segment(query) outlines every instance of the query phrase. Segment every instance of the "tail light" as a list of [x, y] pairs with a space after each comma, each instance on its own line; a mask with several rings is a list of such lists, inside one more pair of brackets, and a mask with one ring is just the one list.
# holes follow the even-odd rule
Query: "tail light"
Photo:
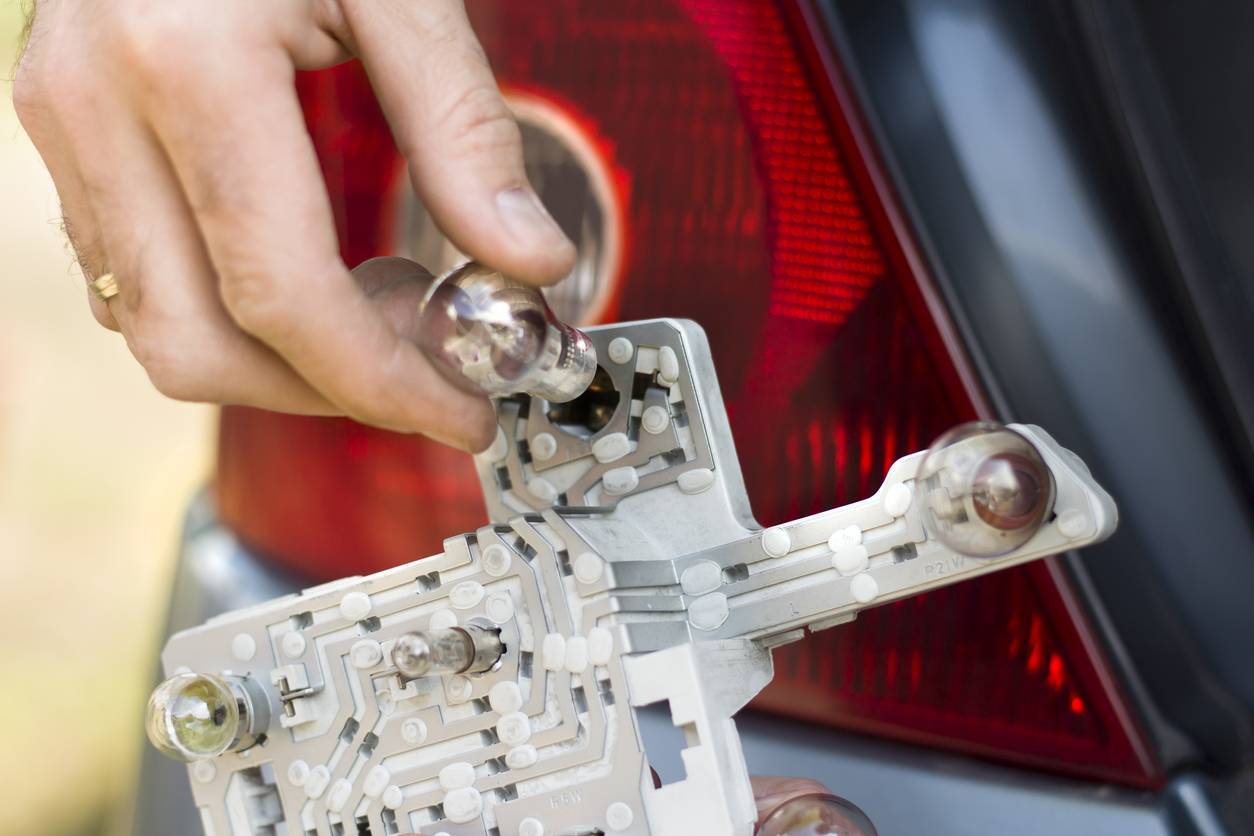
[[[861, 141], [854, 114], [825, 52], [809, 39], [806, 6], [771, 0], [538, 0], [471, 0], [469, 12], [522, 123], [534, 182], [585, 255], [559, 304], [566, 316], [631, 319], [664, 315], [694, 318], [708, 329], [754, 509], [766, 525], [857, 499], [873, 491], [891, 460], [984, 410], [966, 367]], [[849, 624], [776, 651], [777, 676], [757, 707], [843, 727], [1131, 785], [1154, 786], [1160, 775], [1057, 566], [1047, 561], [878, 608]], [[223, 410], [218, 497], [221, 515], [243, 538], [279, 563], [320, 579], [380, 569], [437, 550], [442, 536], [482, 524], [484, 513], [468, 460], [422, 439], [393, 435], [341, 420], [294, 417], [235, 408]], [[412, 200], [388, 131], [359, 66], [349, 65], [300, 78], [307, 115], [334, 203], [344, 256], [350, 264], [387, 251], [416, 252], [430, 263], [450, 256]]]

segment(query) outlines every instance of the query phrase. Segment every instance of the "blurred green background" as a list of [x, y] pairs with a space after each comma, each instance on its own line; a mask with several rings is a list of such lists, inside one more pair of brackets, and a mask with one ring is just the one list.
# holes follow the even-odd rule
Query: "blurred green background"
[[154, 391], [118, 335], [98, 327], [89, 313], [82, 279], [60, 231], [58, 203], [50, 179], [12, 111], [9, 82], [24, 14], [19, 0], [0, 0], [0, 69], [6, 81], [0, 105], [0, 716], [5, 717], [5, 740], [0, 752], [0, 785], [5, 802], [0, 835], [124, 834], [134, 766], [142, 743], [141, 715], [154, 664], [182, 508], [209, 472], [214, 414], [210, 408], [169, 402]]

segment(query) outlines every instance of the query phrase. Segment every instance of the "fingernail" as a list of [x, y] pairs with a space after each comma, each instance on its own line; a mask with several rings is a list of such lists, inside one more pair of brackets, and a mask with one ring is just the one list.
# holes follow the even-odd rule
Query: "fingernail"
[[511, 236], [524, 246], [549, 248], [574, 247], [532, 190], [524, 188], [512, 188], [498, 193], [496, 200], [499, 219]]

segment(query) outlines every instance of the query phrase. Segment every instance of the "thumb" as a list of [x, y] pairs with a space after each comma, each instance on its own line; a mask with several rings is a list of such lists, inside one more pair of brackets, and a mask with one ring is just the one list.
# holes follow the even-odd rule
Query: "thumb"
[[525, 175], [519, 129], [503, 100], [485, 56], [471, 28], [461, 0], [344, 0], [345, 21], [405, 158], [420, 198], [448, 238], [468, 255], [519, 280], [542, 285], [558, 280], [570, 270], [575, 256], [574, 247], [541, 204]]

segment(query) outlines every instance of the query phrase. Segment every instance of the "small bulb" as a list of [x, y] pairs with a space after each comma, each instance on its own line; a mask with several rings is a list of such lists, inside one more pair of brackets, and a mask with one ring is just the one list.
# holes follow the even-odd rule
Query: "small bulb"
[[1022, 435], [1002, 425], [975, 422], [964, 424], [942, 435], [933, 445], [919, 466], [915, 496], [927, 532], [958, 553], [976, 557], [993, 557], [1007, 554], [1030, 540], [1041, 528], [1054, 504], [1053, 476], [1037, 449]]
[[146, 725], [149, 739], [158, 750], [169, 757], [188, 762], [216, 757], [229, 750], [239, 737], [241, 718], [237, 695], [225, 679], [211, 675], [184, 673], [167, 679], [154, 691], [149, 700]]
[[398, 637], [391, 653], [392, 661], [402, 675], [408, 678], [482, 672], [492, 668], [505, 650], [497, 631], [471, 624], [466, 626], [413, 632]]
[[756, 836], [818, 836], [823, 833], [832, 836], [876, 836], [876, 829], [863, 811], [849, 801], [830, 794], [813, 793], [792, 798], [779, 805], [767, 815], [756, 832]]
[[524, 392], [560, 404], [575, 399], [589, 387], [597, 370], [596, 349], [585, 334], [556, 319], [539, 290], [514, 281], [475, 262], [467, 262], [435, 280], [424, 297], [418, 319], [416, 341], [446, 377], [459, 386], [474, 392], [495, 396]]

